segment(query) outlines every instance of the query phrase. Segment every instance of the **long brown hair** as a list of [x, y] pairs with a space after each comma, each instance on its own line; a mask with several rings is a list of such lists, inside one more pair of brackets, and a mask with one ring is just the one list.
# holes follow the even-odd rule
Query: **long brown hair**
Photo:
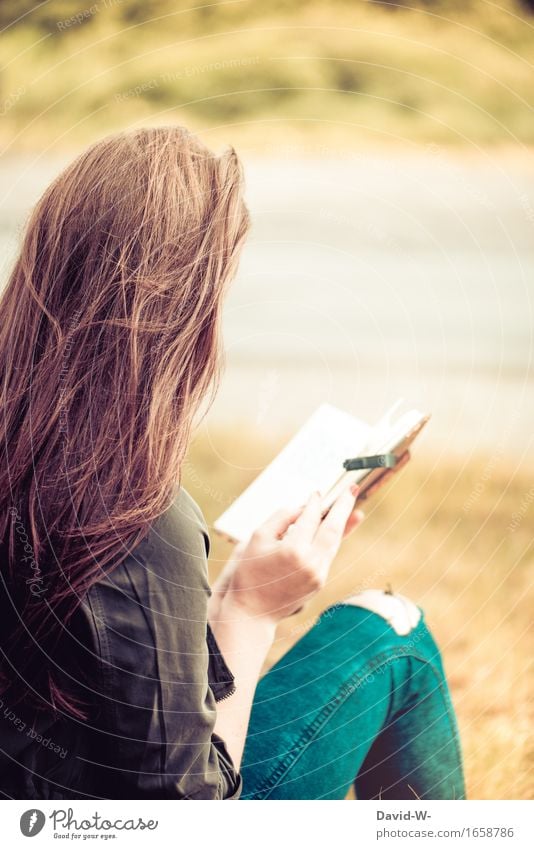
[[56, 681], [53, 655], [62, 630], [90, 586], [123, 559], [146, 534], [151, 523], [168, 507], [176, 488], [195, 417], [216, 386], [220, 356], [219, 338], [221, 306], [226, 285], [234, 272], [249, 220], [242, 198], [240, 165], [233, 149], [217, 157], [181, 127], [143, 129], [111, 136], [93, 145], [62, 172], [42, 196], [28, 222], [22, 246], [0, 303], [0, 526], [2, 598], [2, 653], [0, 660], [0, 691], [39, 701], [44, 708], [80, 712], [71, 698]]

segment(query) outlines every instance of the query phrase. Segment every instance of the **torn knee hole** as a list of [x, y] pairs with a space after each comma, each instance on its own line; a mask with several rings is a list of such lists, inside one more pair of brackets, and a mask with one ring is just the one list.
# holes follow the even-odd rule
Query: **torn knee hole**
[[388, 622], [398, 635], [408, 635], [418, 623], [421, 617], [421, 612], [415, 603], [403, 595], [380, 590], [368, 589], [351, 596], [343, 600], [343, 604], [349, 604], [367, 609], [379, 615]]

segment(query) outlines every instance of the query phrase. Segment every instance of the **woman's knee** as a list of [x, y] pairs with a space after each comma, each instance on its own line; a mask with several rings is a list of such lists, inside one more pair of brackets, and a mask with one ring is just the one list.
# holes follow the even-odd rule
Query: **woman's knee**
[[[374, 589], [367, 589], [348, 597], [324, 611], [321, 617], [329, 629], [335, 630], [346, 629], [346, 637], [353, 647], [358, 647], [361, 653], [382, 655], [390, 650], [394, 657], [404, 654], [414, 656], [422, 660], [431, 660], [442, 666], [441, 654], [432, 634], [428, 627], [422, 610], [414, 601], [399, 593]], [[331, 625], [326, 624], [331, 620]]]
[[431, 631], [428, 627], [421, 609], [415, 602], [401, 594], [382, 590], [368, 589], [344, 599], [339, 606], [353, 608], [361, 613], [359, 624], [361, 628], [360, 635], [368, 640], [367, 648], [379, 654], [391, 649], [393, 657], [412, 656], [421, 661], [430, 662], [437, 671], [443, 674], [443, 662], [440, 650]]
[[342, 604], [358, 607], [375, 613], [388, 623], [398, 636], [408, 636], [418, 625], [422, 620], [422, 611], [415, 603], [405, 596], [397, 593], [375, 589], [367, 589], [343, 599]]

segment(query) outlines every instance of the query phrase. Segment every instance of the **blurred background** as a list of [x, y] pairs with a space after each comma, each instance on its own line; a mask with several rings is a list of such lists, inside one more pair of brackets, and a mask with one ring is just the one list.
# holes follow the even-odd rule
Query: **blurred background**
[[[99, 0], [95, 2], [3, 0], [0, 6], [0, 278], [7, 276], [31, 205], [63, 165], [90, 143], [109, 132], [147, 124], [184, 123], [216, 150], [232, 143], [242, 158], [253, 227], [225, 312], [226, 370], [216, 401], [201, 424], [184, 469], [184, 483], [212, 522], [276, 453], [287, 438], [321, 402], [328, 401], [372, 422], [399, 397], [433, 415], [408, 467], [368, 505], [365, 523], [343, 548], [326, 589], [312, 606], [282, 625], [269, 662], [279, 657], [312, 623], [320, 608], [362, 588], [387, 585], [418, 600], [442, 645], [463, 736], [469, 793], [472, 798], [526, 798], [532, 796], [531, 627], [534, 500], [533, 422], [534, 178], [534, 3], [511, 0], [432, 0], [394, 3], [357, 0], [273, 0], [268, 5], [242, 0], [195, 5], [169, 0]], [[231, 548], [213, 534], [210, 570], [215, 577]]]

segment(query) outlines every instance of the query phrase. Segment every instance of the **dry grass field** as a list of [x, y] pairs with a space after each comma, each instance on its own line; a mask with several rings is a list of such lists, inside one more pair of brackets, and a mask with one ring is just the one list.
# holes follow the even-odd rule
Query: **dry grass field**
[[[533, 784], [529, 772], [533, 763], [528, 731], [532, 726], [529, 668], [533, 654], [531, 626], [533, 603], [530, 575], [533, 560], [534, 482], [525, 469], [499, 455], [449, 461], [447, 466], [418, 454], [367, 506], [365, 523], [344, 543], [324, 592], [299, 615], [281, 625], [269, 661], [274, 662], [310, 627], [319, 610], [362, 588], [392, 585], [393, 589], [412, 597], [425, 611], [427, 619], [442, 649], [462, 733], [469, 799], [532, 799]], [[183, 483], [203, 509], [209, 524], [281, 447], [231, 433], [216, 433], [197, 437], [185, 467]], [[231, 551], [230, 545], [213, 534], [210, 570], [213, 579]]]

